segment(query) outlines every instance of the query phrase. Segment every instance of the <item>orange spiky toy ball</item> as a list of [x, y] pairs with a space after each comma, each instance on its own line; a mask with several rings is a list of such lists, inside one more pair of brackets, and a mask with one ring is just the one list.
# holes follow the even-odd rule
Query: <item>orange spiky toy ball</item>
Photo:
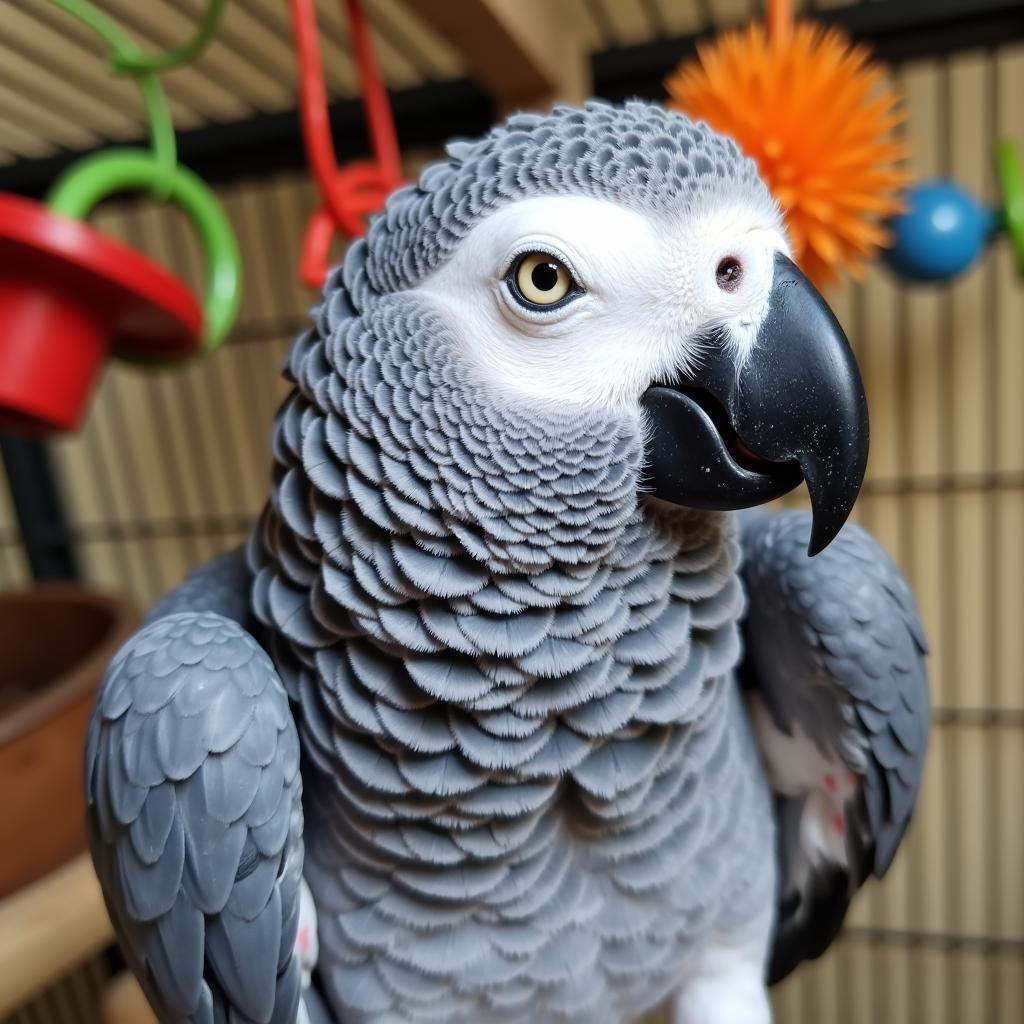
[[843, 268], [859, 279], [865, 261], [875, 256], [888, 237], [880, 221], [902, 210], [898, 194], [910, 179], [900, 165], [906, 157], [906, 144], [892, 135], [904, 117], [898, 92], [883, 82], [884, 69], [871, 63], [867, 49], [853, 44], [841, 31], [803, 22], [792, 24], [787, 2], [769, 4], [769, 23], [727, 32], [699, 48], [697, 60], [685, 62], [666, 82], [672, 106], [734, 138], [744, 151], [757, 161], [762, 175], [783, 207], [796, 262], [818, 286], [834, 281]]

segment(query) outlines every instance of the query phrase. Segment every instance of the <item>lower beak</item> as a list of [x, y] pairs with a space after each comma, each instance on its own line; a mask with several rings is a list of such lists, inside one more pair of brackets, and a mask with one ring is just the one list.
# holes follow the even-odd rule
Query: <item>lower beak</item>
[[868, 414], [862, 381], [851, 348], [833, 313], [809, 281], [787, 257], [777, 253], [768, 310], [751, 353], [737, 366], [735, 352], [719, 334], [709, 338], [701, 368], [689, 378], [649, 388], [642, 400], [650, 425], [647, 471], [655, 496], [684, 506], [725, 510], [752, 507], [783, 495], [805, 480], [814, 514], [808, 554], [816, 554], [832, 541], [848, 517], [863, 481], [868, 451]]

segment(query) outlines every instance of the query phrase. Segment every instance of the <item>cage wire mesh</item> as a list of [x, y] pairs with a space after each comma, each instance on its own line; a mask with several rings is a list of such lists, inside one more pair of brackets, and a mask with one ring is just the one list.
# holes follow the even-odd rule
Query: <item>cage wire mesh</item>
[[[977, 267], [949, 286], [911, 289], [874, 267], [863, 283], [839, 289], [829, 296], [854, 344], [872, 405], [872, 450], [868, 476], [854, 516], [878, 537], [905, 570], [917, 594], [932, 647], [933, 735], [920, 806], [904, 846], [884, 883], [870, 885], [855, 903], [842, 936], [822, 961], [803, 967], [773, 994], [782, 1024], [1015, 1024], [1024, 1018], [1024, 800], [1024, 451], [1024, 291], [1006, 241], [999, 240]], [[295, 282], [300, 233], [316, 198], [304, 175], [291, 174], [234, 184], [219, 193], [239, 234], [246, 270], [245, 298], [232, 341], [211, 358], [178, 371], [151, 373], [120, 365], [109, 370], [82, 435], [53, 445], [74, 544], [87, 581], [150, 602], [179, 582], [187, 569], [242, 541], [268, 492], [270, 419], [285, 390], [279, 367], [314, 298]], [[895, 70], [906, 93], [914, 175], [950, 177], [991, 203], [997, 199], [991, 159], [997, 137], [1024, 139], [1024, 46], [911, 62]], [[141, 247], [196, 284], [203, 268], [188, 225], [170, 210], [123, 203], [100, 212], [98, 226]], [[8, 496], [0, 486], [0, 588], [10, 588], [28, 579]], [[13, 1021], [91, 1020], [32, 1009]], [[409, 174], [424, 160], [412, 156]]]

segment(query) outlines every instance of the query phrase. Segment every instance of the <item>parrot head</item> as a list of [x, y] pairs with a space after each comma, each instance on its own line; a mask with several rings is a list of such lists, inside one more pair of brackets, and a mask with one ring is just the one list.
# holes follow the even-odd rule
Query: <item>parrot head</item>
[[778, 204], [736, 143], [674, 112], [636, 101], [619, 107], [593, 102], [582, 109], [558, 108], [548, 116], [517, 114], [479, 141], [450, 144], [449, 161], [428, 167], [417, 184], [398, 193], [370, 229], [362, 271], [374, 294], [412, 291], [444, 320], [459, 356], [491, 403], [554, 423], [587, 416], [637, 421], [643, 449], [637, 488], [683, 507], [728, 510], [762, 504], [806, 481], [814, 513], [809, 549], [813, 555], [833, 539], [852, 510], [868, 459], [868, 419], [862, 382], [847, 339], [825, 302], [792, 261]]

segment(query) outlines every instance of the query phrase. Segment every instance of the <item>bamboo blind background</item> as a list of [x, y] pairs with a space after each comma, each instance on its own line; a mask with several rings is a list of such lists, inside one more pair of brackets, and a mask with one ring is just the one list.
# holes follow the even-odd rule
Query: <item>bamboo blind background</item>
[[101, 1017], [101, 1001], [105, 988], [111, 977], [111, 969], [106, 958], [98, 957], [83, 964], [8, 1018], [3, 1024], [103, 1024]]
[[[146, 120], [138, 89], [128, 80], [111, 77], [104, 66], [105, 44], [46, 0], [0, 0], [0, 166], [20, 158], [51, 156], [62, 145], [75, 150], [99, 144], [103, 140], [134, 140], [144, 135]], [[294, 61], [286, 5], [280, 0], [231, 0], [214, 40], [195, 62], [162, 77], [178, 129], [294, 107]], [[764, 0], [556, 0], [567, 22], [571, 22], [589, 51], [696, 32], [706, 27], [729, 25], [762, 11]], [[460, 55], [400, 0], [363, 0], [380, 63], [389, 88], [398, 89], [457, 78], [466, 72]], [[159, 50], [187, 37], [206, 4], [201, 0], [94, 0], [146, 49]], [[357, 72], [340, 3], [335, 0], [316, 0], [329, 96], [342, 98], [358, 96]], [[841, 7], [855, 0], [795, 0], [794, 9]], [[60, 59], [61, 75], [53, 75], [54, 61]]]
[[[888, 879], [867, 889], [854, 906], [844, 936], [820, 963], [805, 966], [775, 994], [781, 1024], [1018, 1024], [1024, 1017], [1024, 338], [1024, 289], [1005, 241], [998, 241], [980, 265], [951, 286], [907, 289], [876, 268], [863, 283], [830, 296], [857, 349], [870, 400], [873, 437], [869, 476], [854, 516], [876, 534], [906, 571], [918, 596], [932, 647], [933, 736], [919, 812]], [[240, 236], [247, 274], [244, 308], [231, 343], [206, 362], [157, 375], [118, 365], [108, 371], [82, 436], [54, 445], [84, 573], [91, 582], [151, 601], [179, 581], [187, 568], [242, 540], [266, 493], [269, 470], [268, 433], [273, 411], [284, 391], [278, 367], [313, 298], [294, 281], [300, 233], [315, 199], [305, 179], [293, 175], [238, 184], [220, 193]], [[914, 171], [922, 176], [948, 175], [989, 202], [996, 198], [991, 163], [994, 139], [1004, 134], [1024, 143], [1024, 46], [909, 64], [897, 71], [907, 96]], [[145, 205], [110, 207], [95, 220], [198, 281], [198, 253], [186, 223], [171, 213]], [[0, 488], [0, 588], [27, 579], [6, 493]]]

